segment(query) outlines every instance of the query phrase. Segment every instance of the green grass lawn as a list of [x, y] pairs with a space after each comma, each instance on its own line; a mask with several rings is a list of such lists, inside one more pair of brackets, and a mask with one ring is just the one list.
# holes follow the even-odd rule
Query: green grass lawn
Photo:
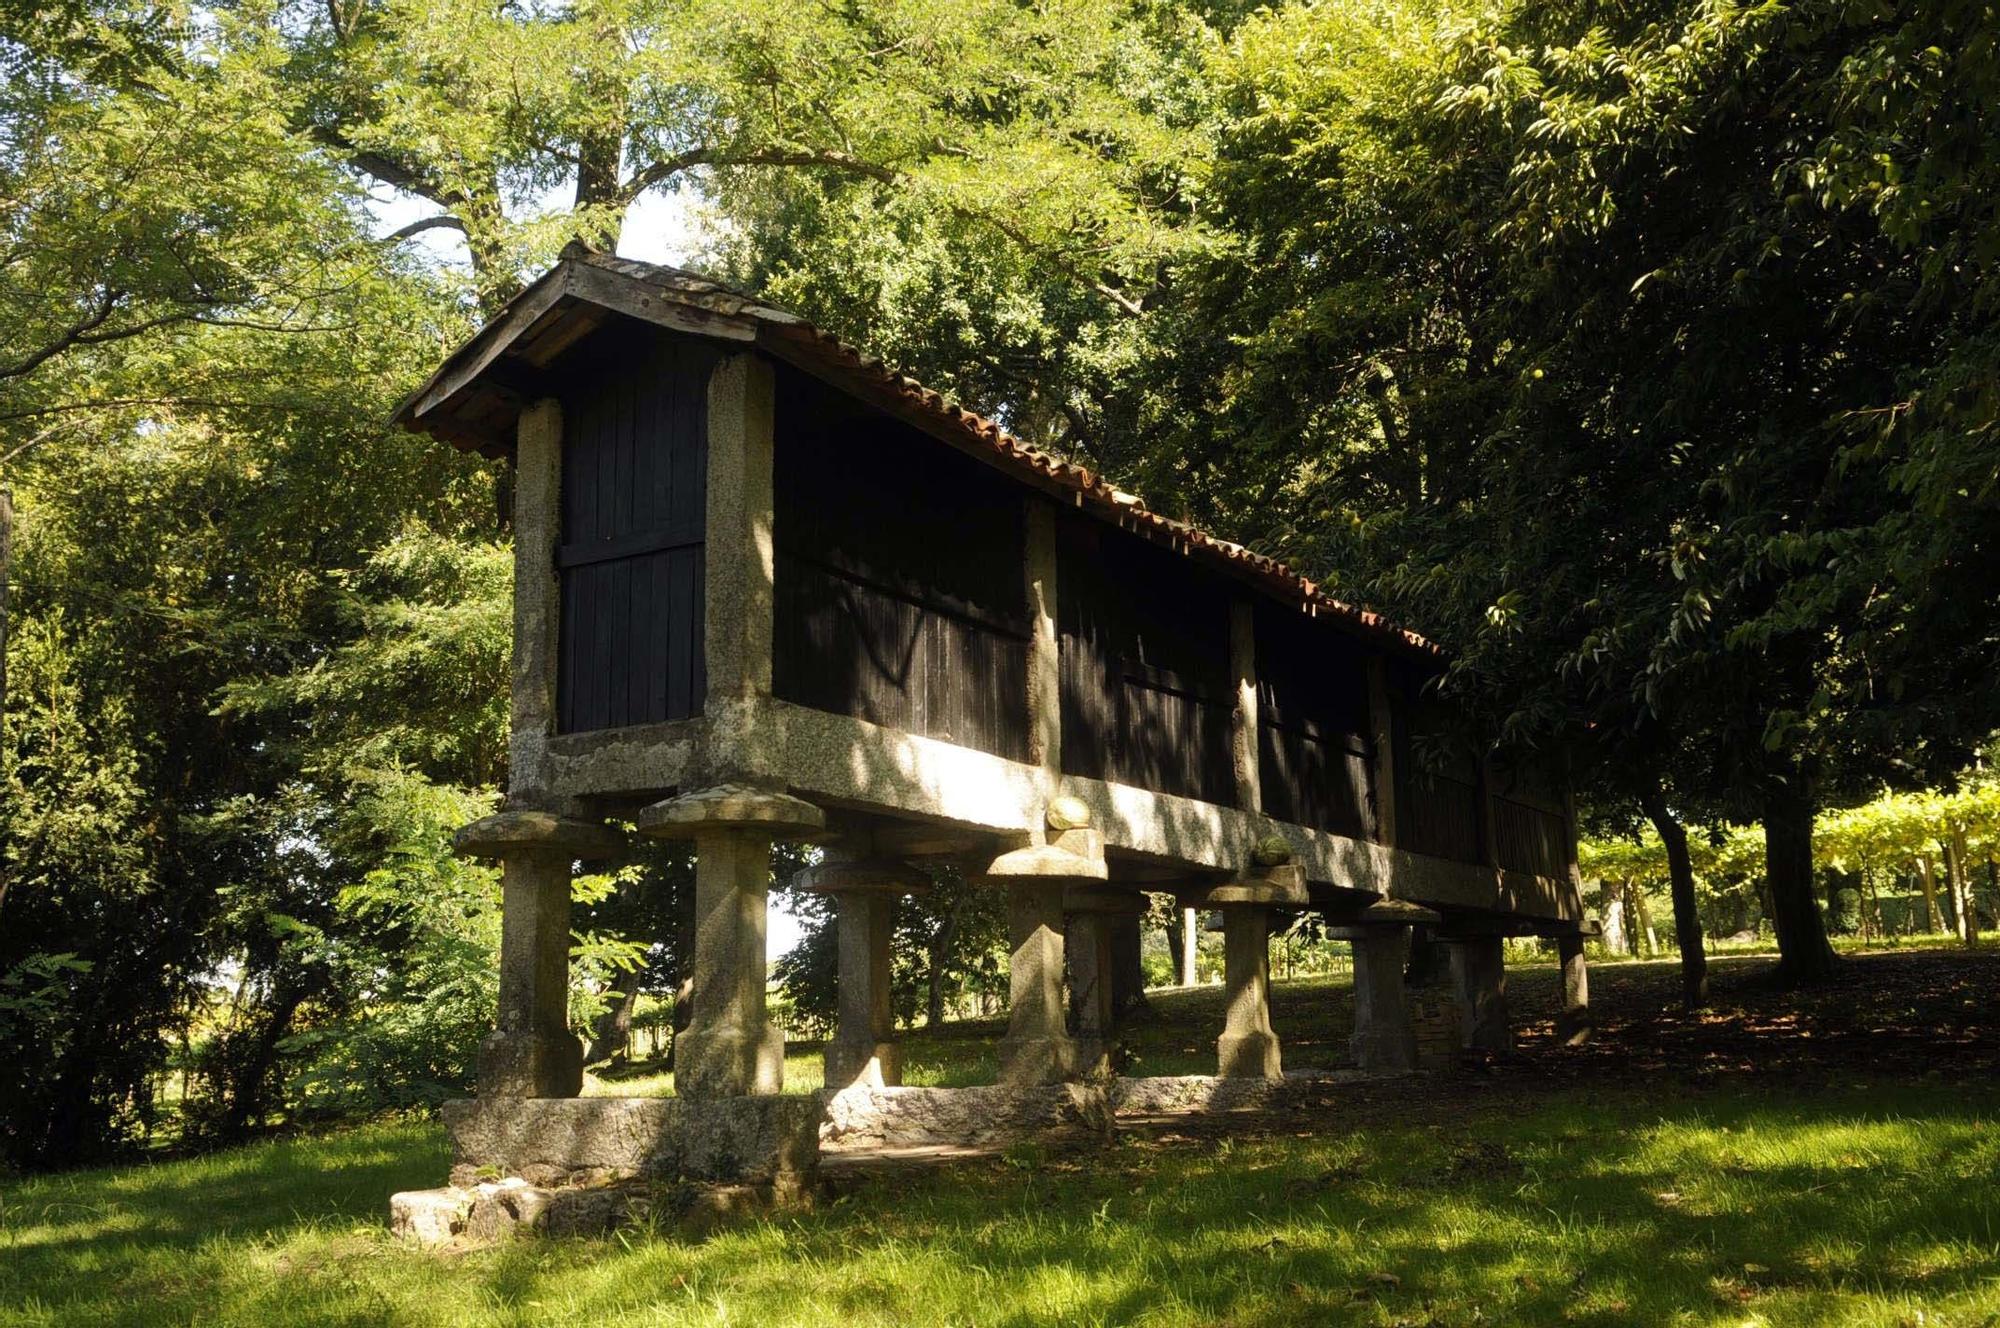
[[[1813, 1074], [1707, 1073], [1691, 1061], [1640, 1077], [1609, 1047], [1602, 1061], [1532, 1046], [1523, 1070], [1338, 1090], [1305, 1111], [1247, 1122], [1239, 1134], [1203, 1128], [1129, 1135], [1102, 1149], [1057, 1155], [1028, 1150], [942, 1172], [875, 1178], [806, 1214], [744, 1225], [695, 1242], [663, 1232], [442, 1255], [397, 1246], [383, 1229], [389, 1192], [440, 1183], [446, 1159], [437, 1127], [410, 1122], [258, 1145], [201, 1159], [0, 1183], [0, 1324], [1238, 1324], [2000, 1324], [2000, 1096], [1985, 1062], [1949, 1061], [1930, 1071], [1844, 1060]], [[1915, 1017], [1966, 1007], [1989, 1019], [1996, 964], [1982, 964]], [[1210, 1038], [1192, 1003], [1147, 1030], [1162, 1061]], [[1338, 994], [1304, 984], [1279, 991], [1316, 1017]]]

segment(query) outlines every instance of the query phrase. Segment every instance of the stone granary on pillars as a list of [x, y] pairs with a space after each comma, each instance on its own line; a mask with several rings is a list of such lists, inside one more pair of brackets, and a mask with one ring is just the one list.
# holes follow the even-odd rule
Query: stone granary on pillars
[[1057, 461], [779, 309], [683, 271], [603, 256], [566, 258], [453, 356], [398, 411], [401, 424], [513, 464], [516, 571], [510, 788], [502, 811], [463, 830], [460, 848], [504, 863], [505, 917], [500, 1018], [479, 1063], [482, 1100], [573, 1098], [581, 1084], [580, 1046], [564, 1022], [569, 880], [576, 861], [616, 858], [626, 843], [611, 825], [692, 841], [698, 859], [693, 1018], [677, 1049], [677, 1091], [684, 1104], [767, 1098], [781, 1089], [782, 1039], [765, 1014], [766, 893], [773, 840], [819, 841], [826, 851], [803, 883], [838, 899], [840, 1016], [827, 1056], [828, 1088], [899, 1081], [888, 988], [893, 900], [924, 885], [923, 862], [947, 858], [1007, 892], [1013, 944], [1009, 1027], [1000, 1049], [1003, 1083], [1055, 1083], [1103, 1073], [1110, 1045], [1108, 937], [1157, 890], [1224, 917], [1229, 1011], [1217, 1045], [1221, 1076], [1278, 1076], [1281, 1034], [1268, 1016], [1266, 940], [1274, 914], [1315, 909], [1354, 944], [1358, 1001], [1352, 1053], [1364, 1069], [1408, 1069], [1416, 1055], [1402, 987], [1413, 923], [1450, 947], [1469, 1046], [1506, 1047], [1501, 938], [1525, 933], [1559, 937], [1579, 1010], [1583, 979], [1573, 825], [1559, 784], [1489, 760], [1437, 758], [1443, 725], [1424, 686], [1443, 664], [1424, 639], [1334, 599], [1277, 562], [1157, 514], [1091, 471]]

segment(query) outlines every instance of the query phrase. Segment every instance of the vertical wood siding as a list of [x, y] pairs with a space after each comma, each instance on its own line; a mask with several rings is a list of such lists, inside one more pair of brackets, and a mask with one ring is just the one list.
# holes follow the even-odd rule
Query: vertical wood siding
[[1277, 605], [1256, 606], [1260, 790], [1263, 812], [1276, 818], [1356, 838], [1372, 838], [1375, 829], [1366, 655], [1351, 639], [1333, 627]]
[[1477, 863], [1483, 860], [1480, 793], [1476, 761], [1455, 742], [1446, 716], [1437, 703], [1420, 694], [1420, 679], [1405, 672], [1400, 689], [1401, 722], [1398, 726], [1398, 835], [1401, 848], [1463, 862]]
[[1228, 596], [1221, 582], [1173, 552], [1086, 518], [1065, 515], [1058, 524], [1058, 621], [1061, 658], [1062, 771], [1226, 805], [1236, 802], [1230, 743], [1231, 691]]
[[777, 573], [772, 689], [782, 699], [1019, 760], [1027, 757], [1027, 663], [1030, 636], [1024, 576], [1025, 495], [1018, 485], [927, 436], [838, 396], [795, 371], [780, 370], [776, 441]]
[[601, 338], [563, 394], [562, 540], [557, 557], [561, 588], [559, 726], [562, 732], [579, 732], [686, 718], [699, 714], [704, 700], [703, 609], [707, 383], [715, 352], [692, 340], [639, 332], [628, 326]]

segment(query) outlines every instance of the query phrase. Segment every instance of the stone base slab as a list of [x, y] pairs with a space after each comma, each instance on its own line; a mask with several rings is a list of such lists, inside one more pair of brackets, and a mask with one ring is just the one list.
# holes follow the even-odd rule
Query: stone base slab
[[1364, 1080], [1373, 1077], [1356, 1070], [1332, 1071], [1294, 1071], [1281, 1077], [1153, 1076], [1115, 1080], [1113, 1108], [1119, 1117], [1138, 1117], [1189, 1112], [1266, 1111], [1306, 1106], [1317, 1094], [1334, 1085]]
[[958, 1088], [852, 1088], [825, 1095], [825, 1120], [819, 1130], [822, 1144], [845, 1149], [994, 1148], [1032, 1137], [1102, 1135], [1109, 1132], [1112, 1116], [1110, 1091], [1103, 1085], [1063, 1083], [1042, 1085], [999, 1085]]
[[657, 1183], [636, 1180], [558, 1187], [537, 1186], [512, 1176], [496, 1182], [399, 1193], [391, 1197], [391, 1234], [416, 1244], [436, 1247], [487, 1245], [522, 1236], [575, 1237], [603, 1235], [625, 1227], [651, 1222], [669, 1224], [686, 1235], [705, 1231], [733, 1219], [802, 1203], [805, 1196], [785, 1185]]
[[452, 1144], [454, 1183], [463, 1186], [504, 1175], [544, 1185], [580, 1175], [611, 1179], [638, 1177], [732, 1183], [779, 1183], [799, 1189], [810, 1185], [818, 1168], [820, 1102], [812, 1097], [761, 1096], [720, 1099], [642, 1098], [476, 1099], [447, 1102], [441, 1111]]

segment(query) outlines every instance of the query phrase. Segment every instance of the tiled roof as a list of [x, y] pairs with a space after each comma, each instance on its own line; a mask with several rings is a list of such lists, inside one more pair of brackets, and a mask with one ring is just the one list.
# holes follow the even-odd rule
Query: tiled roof
[[[784, 309], [696, 273], [668, 266], [602, 255], [583, 255], [564, 262], [612, 273], [660, 292], [673, 304], [755, 328], [757, 341], [777, 353], [809, 367], [890, 409], [962, 444], [1033, 484], [1071, 494], [1076, 504], [1255, 582], [1304, 611], [1339, 619], [1409, 650], [1432, 655], [1443, 653], [1433, 643], [1376, 613], [1335, 598], [1282, 562], [1148, 509], [1140, 498], [1117, 488], [1091, 469], [1062, 461], [1018, 439], [995, 422], [966, 409], [874, 357], [866, 355]], [[398, 420], [415, 428], [426, 427], [412, 410], [426, 392], [422, 388], [398, 411]], [[433, 384], [479, 343], [477, 338], [439, 369]], [[517, 304], [561, 271], [561, 266], [516, 299]], [[507, 316], [504, 310], [488, 327], [498, 327]]]

